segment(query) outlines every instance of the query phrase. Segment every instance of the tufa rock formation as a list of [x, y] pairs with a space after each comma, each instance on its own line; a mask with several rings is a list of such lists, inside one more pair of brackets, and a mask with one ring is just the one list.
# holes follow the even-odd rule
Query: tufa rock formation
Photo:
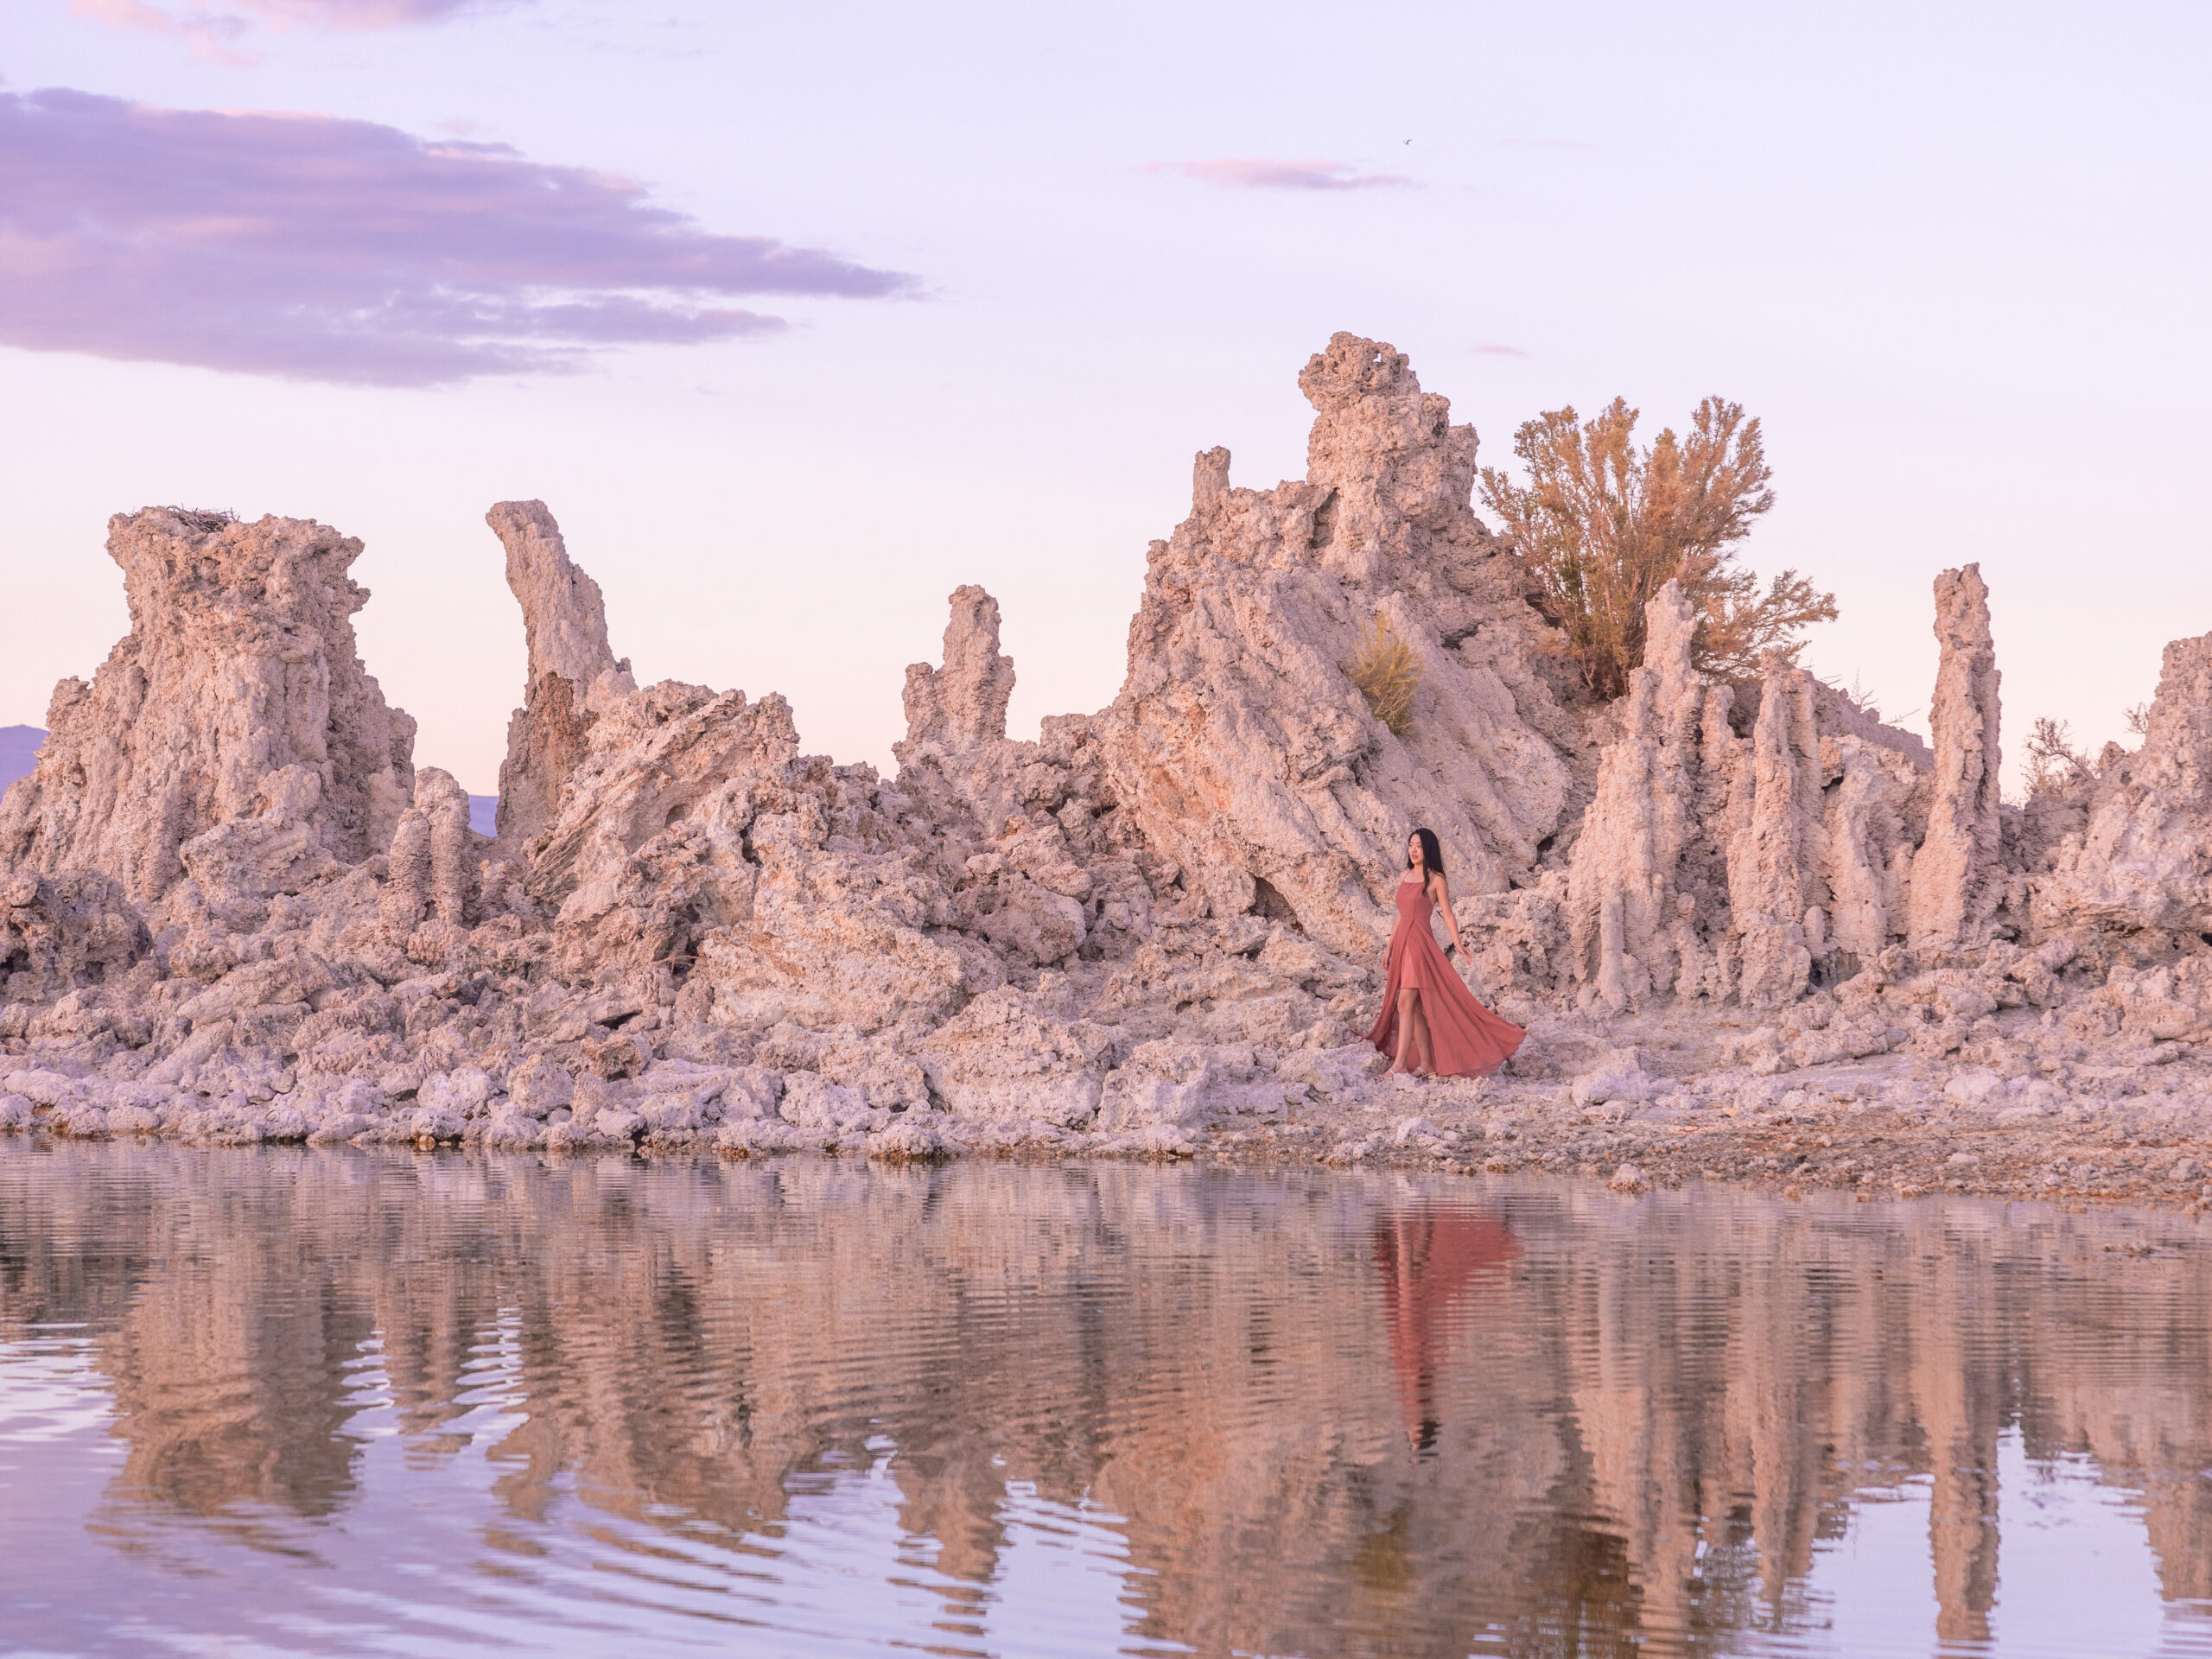
[[370, 598], [346, 574], [363, 545], [315, 522], [268, 518], [246, 525], [219, 515], [156, 508], [111, 519], [108, 553], [123, 569], [132, 626], [89, 683], [72, 677], [56, 686], [37, 769], [0, 807], [0, 865], [54, 875], [99, 871], [140, 904], [156, 899], [188, 873], [235, 888], [296, 891], [385, 848], [412, 791], [412, 719], [388, 707], [357, 655], [351, 618]]
[[571, 563], [556, 523], [541, 501], [495, 503], [486, 519], [505, 547], [506, 580], [523, 612], [527, 652], [525, 702], [510, 721], [507, 758], [502, 766], [497, 829], [501, 840], [527, 839], [541, 832], [560, 811], [567, 780], [584, 758], [586, 736], [593, 721], [610, 703], [636, 690], [626, 660], [617, 662], [609, 646], [602, 594], [594, 580]]
[[[1164, 887], [1199, 915], [1226, 918], [1261, 908], [1341, 954], [1363, 959], [1388, 933], [1389, 893], [1410, 830], [1425, 822], [1450, 849], [1456, 886], [1469, 893], [1504, 892], [1530, 871], [1587, 785], [1594, 757], [1553, 683], [1519, 561], [1471, 513], [1476, 434], [1449, 423], [1447, 400], [1423, 391], [1403, 357], [1384, 346], [1339, 334], [1299, 378], [1315, 411], [1306, 480], [1261, 492], [1230, 487], [1228, 452], [1215, 448], [1197, 458], [1192, 516], [1150, 551], [1143, 599], [1130, 627], [1127, 683], [1096, 724], [1115, 801], [1140, 824]], [[1401, 739], [1370, 714], [1344, 672], [1363, 629], [1379, 614], [1420, 653], [1423, 677], [1409, 734]]]
[[1939, 957], [1985, 939], [1995, 902], [2000, 837], [1999, 809], [1999, 685], [1986, 588], [1975, 564], [1941, 575], [1936, 582], [1936, 634], [1942, 649], [1929, 718], [1935, 738], [1936, 767], [1925, 838], [1914, 860], [1910, 937], [1916, 952]]
[[475, 920], [480, 882], [475, 840], [469, 828], [467, 796], [457, 781], [441, 769], [425, 768], [417, 773], [414, 804], [402, 817], [392, 837], [378, 909], [387, 928], [404, 938], [429, 920], [460, 931]]
[[909, 734], [895, 749], [903, 766], [909, 753], [931, 745], [938, 753], [963, 754], [1005, 739], [1007, 711], [1015, 682], [1013, 660], [999, 652], [1000, 613], [996, 601], [980, 587], [965, 584], [948, 597], [952, 613], [943, 637], [943, 668], [919, 663], [908, 666], [903, 698]]
[[2094, 780], [2082, 788], [2084, 823], [2059, 849], [2052, 870], [2036, 883], [2034, 906], [2038, 931], [2086, 930], [2122, 937], [2151, 935], [2165, 949], [2193, 952], [2212, 929], [2212, 634], [2167, 645], [2141, 750], [2109, 753]]
[[1601, 752], [1594, 794], [1567, 866], [1567, 905], [1572, 969], [1605, 1009], [1616, 1014], [1656, 994], [1725, 995], [1725, 971], [1713, 941], [1724, 931], [1725, 867], [1706, 828], [1726, 815], [1738, 765], [1737, 743], [1728, 728], [1730, 688], [1708, 683], [1690, 667], [1694, 613], [1671, 581], [1646, 608], [1649, 631], [1644, 664], [1634, 672], [1618, 711], [1619, 735]]
[[[1998, 800], [1998, 690], [1985, 589], [1974, 566], [1939, 577], [1935, 750], [1779, 659], [1755, 683], [1724, 684], [1694, 668], [1692, 608], [1671, 585], [1648, 608], [1648, 658], [1615, 704], [1593, 704], [1565, 669], [1518, 556], [1471, 512], [1477, 440], [1389, 346], [1339, 334], [1299, 378], [1315, 414], [1304, 480], [1233, 487], [1225, 450], [1198, 456], [1190, 517], [1150, 550], [1122, 691], [1103, 711], [1047, 718], [1034, 741], [1005, 734], [1014, 673], [988, 594], [956, 590], [941, 664], [909, 669], [897, 776], [806, 754], [783, 698], [634, 678], [609, 647], [602, 597], [538, 502], [491, 509], [528, 639], [528, 684], [511, 727], [495, 840], [472, 834], [460, 785], [411, 761], [412, 727], [360, 669], [349, 619], [367, 597], [346, 575], [360, 546], [316, 524], [148, 511], [112, 524], [134, 625], [92, 684], [63, 682], [38, 765], [0, 803], [0, 1123], [124, 1124], [188, 1136], [475, 1139], [493, 1145], [851, 1146], [899, 1158], [1033, 1142], [1156, 1154], [1392, 1098], [1363, 1044], [1406, 837], [1420, 823], [1442, 836], [1482, 991], [1535, 1032], [1505, 1079], [1436, 1086], [1429, 1099], [1571, 1100], [1585, 1111], [1758, 1095], [1784, 1071], [1925, 1093], [1949, 1075], [2067, 1081], [2166, 1063], [2212, 1029], [2211, 638], [2171, 646], [2145, 747], [2023, 815]], [[1345, 666], [1378, 617], [1419, 656], [1422, 682], [1402, 736], [1373, 717]]]

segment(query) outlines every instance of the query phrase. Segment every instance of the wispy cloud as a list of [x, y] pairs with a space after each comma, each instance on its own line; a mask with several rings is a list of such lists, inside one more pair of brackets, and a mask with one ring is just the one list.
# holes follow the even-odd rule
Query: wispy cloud
[[1508, 345], [1497, 343], [1481, 343], [1470, 348], [1473, 354], [1523, 358], [1530, 355], [1526, 350]]
[[247, 20], [233, 15], [213, 15], [203, 12], [174, 14], [139, 0], [72, 0], [71, 13], [107, 25], [182, 40], [191, 45], [194, 57], [219, 63], [241, 66], [259, 61], [259, 54], [238, 49], [235, 44], [248, 30]]
[[596, 348], [632, 342], [699, 342], [774, 332], [785, 321], [727, 302], [761, 295], [879, 298], [913, 291], [914, 278], [763, 237], [719, 234], [649, 199], [641, 185], [608, 173], [533, 162], [505, 145], [425, 141], [385, 125], [323, 116], [175, 111], [64, 89], [0, 95], [0, 345], [339, 382], [426, 386], [485, 374], [574, 368]]
[[111, 26], [168, 36], [188, 41], [200, 58], [235, 64], [256, 62], [258, 55], [237, 45], [255, 24], [279, 29], [303, 29], [321, 31], [373, 31], [445, 22], [465, 12], [487, 10], [530, 0], [71, 0], [72, 14]]
[[[335, 30], [376, 30], [442, 22], [467, 11], [485, 11], [524, 3], [528, 0], [220, 0], [220, 9], [251, 15], [276, 27], [302, 27]], [[194, 9], [215, 10], [204, 0], [186, 0]]]
[[1274, 189], [1307, 191], [1337, 191], [1414, 186], [1416, 181], [1402, 174], [1363, 170], [1357, 163], [1311, 159], [1222, 158], [1148, 164], [1141, 170], [1179, 175], [1214, 188], [1233, 189]]

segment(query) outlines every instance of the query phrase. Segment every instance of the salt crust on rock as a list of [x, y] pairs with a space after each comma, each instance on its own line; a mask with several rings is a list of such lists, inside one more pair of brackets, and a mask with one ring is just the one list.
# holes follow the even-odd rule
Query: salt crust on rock
[[[909, 669], [897, 776], [807, 755], [783, 698], [635, 679], [609, 646], [604, 601], [541, 502], [501, 502], [488, 512], [525, 626], [529, 675], [510, 733], [497, 839], [474, 834], [460, 784], [412, 760], [413, 722], [385, 704], [353, 649], [355, 543], [317, 524], [149, 509], [111, 524], [133, 626], [92, 681], [58, 687], [38, 766], [0, 802], [0, 1130], [584, 1147], [697, 1147], [742, 1157], [808, 1146], [901, 1160], [1035, 1145], [1154, 1157], [1247, 1145], [1341, 1159], [1382, 1155], [1588, 1168], [1630, 1194], [1684, 1170], [1674, 1151], [1586, 1127], [1878, 1099], [1901, 1114], [1989, 1113], [2013, 1135], [2193, 1078], [2212, 1014], [2212, 636], [2171, 645], [2145, 746], [2017, 812], [1998, 800], [1998, 677], [1985, 588], [1974, 566], [1938, 576], [1934, 749], [1783, 660], [1732, 686], [1694, 667], [1692, 609], [1671, 585], [1649, 606], [1647, 660], [1610, 707], [1577, 689], [1517, 556], [1470, 511], [1477, 440], [1389, 346], [1339, 334], [1299, 377], [1315, 412], [1306, 477], [1261, 491], [1231, 486], [1225, 450], [1197, 457], [1191, 515], [1151, 551], [1121, 694], [1099, 714], [1047, 718], [1034, 741], [1006, 735], [1014, 675], [988, 593], [955, 591], [940, 663]], [[1505, 1077], [1421, 1086], [1382, 1082], [1356, 1032], [1371, 1016], [1403, 842], [1416, 823], [1443, 837], [1479, 989], [1533, 1029]], [[1346, 667], [1378, 620], [1413, 648], [1422, 679], [1403, 735], [1372, 716]]]

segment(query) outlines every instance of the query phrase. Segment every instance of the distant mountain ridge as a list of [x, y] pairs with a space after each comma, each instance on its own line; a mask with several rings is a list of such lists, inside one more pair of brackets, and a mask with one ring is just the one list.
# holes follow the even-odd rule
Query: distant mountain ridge
[[[48, 735], [46, 729], [21, 724], [0, 727], [0, 791], [34, 770], [37, 752]], [[481, 835], [493, 836], [495, 832], [497, 795], [469, 795], [471, 828]]]
[[31, 771], [35, 764], [36, 753], [47, 736], [46, 729], [27, 725], [0, 726], [0, 791]]

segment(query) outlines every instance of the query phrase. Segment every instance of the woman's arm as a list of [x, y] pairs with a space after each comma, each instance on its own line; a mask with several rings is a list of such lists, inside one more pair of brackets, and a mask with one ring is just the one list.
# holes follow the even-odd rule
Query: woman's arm
[[1465, 946], [1450, 906], [1448, 889], [1444, 877], [1440, 874], [1432, 878], [1431, 895], [1441, 912], [1452, 943], [1464, 958], [1465, 953]]

